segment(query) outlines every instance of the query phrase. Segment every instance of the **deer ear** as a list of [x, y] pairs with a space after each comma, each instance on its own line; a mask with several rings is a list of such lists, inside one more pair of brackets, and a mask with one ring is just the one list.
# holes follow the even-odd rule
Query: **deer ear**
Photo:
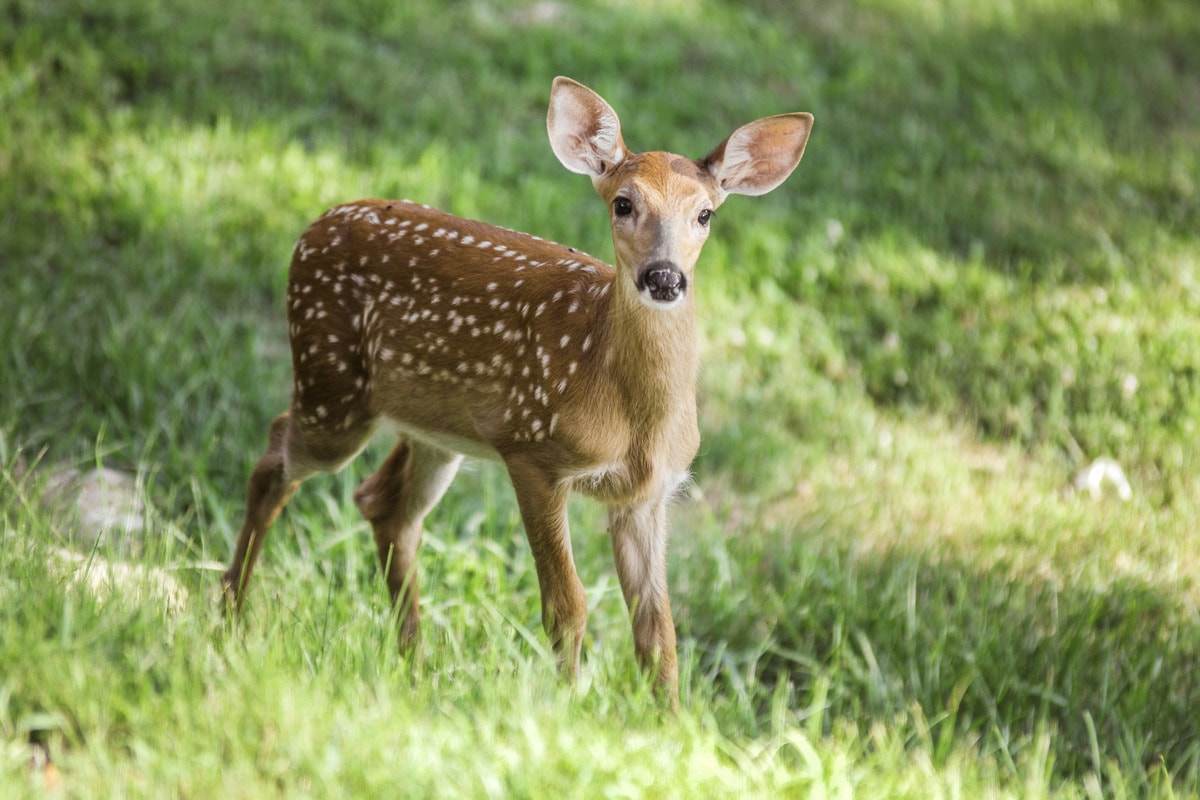
[[587, 175], [596, 180], [624, 161], [628, 153], [622, 139], [619, 119], [607, 102], [592, 90], [568, 78], [558, 76], [553, 83], [547, 120], [547, 129], [552, 149], [563, 166], [573, 172]]
[[798, 164], [803, 154], [814, 120], [810, 113], [794, 113], [764, 118], [740, 127], [706, 157], [702, 162], [716, 179], [722, 191], [727, 194], [762, 195], [774, 189], [788, 177]]

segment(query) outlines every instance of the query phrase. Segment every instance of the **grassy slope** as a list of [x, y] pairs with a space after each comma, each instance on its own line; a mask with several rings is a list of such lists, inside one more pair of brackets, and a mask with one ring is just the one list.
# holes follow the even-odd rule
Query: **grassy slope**
[[[132, 796], [165, 786], [191, 794], [357, 794], [401, 786], [420, 794], [771, 794], [809, 789], [872, 796], [1095, 794], [1197, 791], [1197, 498], [1196, 418], [1200, 405], [1200, 197], [1200, 16], [1187, 2], [943, 3], [659, 3], [559, 9], [551, 24], [477, 2], [434, 13], [434, 3], [261, 3], [245, 10], [131, 1], [92, 6], [5, 0], [0, 9], [0, 391], [0, 733], [3, 782], [21, 786], [27, 729], [48, 729], [71, 789], [116, 785]], [[39, 474], [21, 478], [19, 464], [99, 460], [143, 473], [153, 502], [151, 563], [187, 565], [225, 558], [266, 421], [286, 404], [287, 368], [279, 299], [293, 236], [327, 204], [359, 195], [405, 196], [608, 253], [604, 215], [585, 184], [556, 165], [541, 132], [549, 77], [561, 72], [589, 82], [619, 109], [630, 145], [703, 153], [733, 126], [755, 116], [800, 108], [817, 114], [815, 138], [797, 175], [772, 197], [727, 203], [700, 268], [705, 358], [700, 500], [678, 511], [672, 576], [691, 708], [679, 720], [660, 720], [630, 666], [628, 636], [597, 509], [575, 506], [576, 555], [593, 604], [590, 685], [574, 700], [556, 686], [538, 627], [536, 586], [509, 490], [494, 468], [465, 473], [429, 524], [426, 660], [415, 666], [394, 658], [365, 528], [346, 501], [366, 465], [303, 491], [270, 542], [245, 632], [227, 638], [210, 611], [211, 572], [183, 568], [194, 601], [177, 613], [133, 598], [96, 602], [42, 563], [52, 520], [34, 509]], [[1060, 492], [1073, 470], [1105, 454], [1129, 472], [1135, 498], [1095, 503]]]

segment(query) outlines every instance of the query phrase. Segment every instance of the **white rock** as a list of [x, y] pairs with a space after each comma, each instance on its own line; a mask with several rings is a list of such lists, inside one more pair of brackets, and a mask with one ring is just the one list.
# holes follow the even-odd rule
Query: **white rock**
[[92, 549], [103, 538], [105, 544], [122, 552], [139, 552], [142, 548], [141, 535], [145, 528], [146, 506], [135, 477], [113, 469], [101, 468], [84, 472], [74, 468], [63, 468], [52, 473], [42, 489], [41, 500], [43, 507], [54, 515], [60, 539], [82, 549]]

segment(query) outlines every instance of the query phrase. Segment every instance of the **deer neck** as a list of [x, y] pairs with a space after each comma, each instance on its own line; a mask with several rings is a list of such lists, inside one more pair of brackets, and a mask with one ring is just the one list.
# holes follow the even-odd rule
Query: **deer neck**
[[635, 422], [635, 428], [648, 433], [662, 427], [670, 428], [681, 421], [695, 423], [695, 396], [698, 367], [694, 297], [689, 293], [678, 307], [665, 311], [646, 306], [638, 297], [632, 284], [618, 277], [609, 319], [610, 346], [608, 350], [607, 368], [626, 411]]

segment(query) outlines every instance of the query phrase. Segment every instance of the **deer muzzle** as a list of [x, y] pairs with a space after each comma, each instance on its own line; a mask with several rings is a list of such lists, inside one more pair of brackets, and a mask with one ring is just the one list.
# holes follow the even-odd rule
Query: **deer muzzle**
[[687, 279], [683, 272], [673, 263], [659, 260], [648, 265], [638, 274], [637, 285], [640, 292], [656, 304], [671, 305], [683, 297], [687, 289]]

